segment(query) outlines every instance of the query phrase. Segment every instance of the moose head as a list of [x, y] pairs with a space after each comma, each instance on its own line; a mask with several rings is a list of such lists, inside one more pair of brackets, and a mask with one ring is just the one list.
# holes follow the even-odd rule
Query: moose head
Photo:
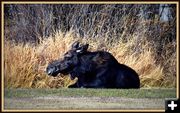
[[[56, 60], [50, 63], [49, 64], [47, 68], [46, 69], [47, 74], [51, 76], [55, 76], [54, 77], [58, 75], [60, 73], [65, 75], [66, 74], [70, 74], [73, 70], [73, 69], [79, 65], [80, 65], [79, 57], [84, 53], [86, 53], [89, 45], [90, 44], [80, 45], [78, 41], [77, 41], [75, 42], [71, 45], [71, 49], [65, 53], [63, 59], [61, 60]], [[72, 74], [71, 77], [71, 79], [74, 79], [75, 78]]]

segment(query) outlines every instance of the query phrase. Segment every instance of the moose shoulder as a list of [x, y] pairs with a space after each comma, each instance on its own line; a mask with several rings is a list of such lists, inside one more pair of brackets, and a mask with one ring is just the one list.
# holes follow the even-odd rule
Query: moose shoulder
[[74, 79], [75, 77], [79, 78], [75, 84], [69, 86], [69, 88], [139, 88], [140, 86], [140, 82], [138, 74], [132, 69], [129, 67], [125, 65], [118, 63], [118, 61], [109, 53], [104, 51], [100, 51], [92, 52], [87, 51], [88, 47], [88, 44], [79, 46], [79, 42], [76, 42], [72, 44], [72, 48], [66, 53], [65, 54], [63, 59], [54, 61], [48, 65], [47, 69], [46, 70], [48, 74], [48, 75], [55, 76], [59, 73], [66, 75], [66, 74], [70, 74], [71, 79]]

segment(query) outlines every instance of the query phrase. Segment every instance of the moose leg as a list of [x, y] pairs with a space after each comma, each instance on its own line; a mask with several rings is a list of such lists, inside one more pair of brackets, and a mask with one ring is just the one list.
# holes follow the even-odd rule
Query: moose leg
[[83, 83], [83, 87], [88, 88], [105, 88], [106, 86], [106, 81], [105, 80], [107, 79], [103, 78], [107, 76], [103, 76], [105, 72], [106, 74], [107, 70], [101, 70], [101, 72], [100, 72], [95, 76], [98, 76], [92, 79], [88, 82], [87, 83]]
[[89, 83], [83, 84], [83, 87], [86, 88], [104, 88], [105, 87], [103, 83], [100, 79], [97, 79]]

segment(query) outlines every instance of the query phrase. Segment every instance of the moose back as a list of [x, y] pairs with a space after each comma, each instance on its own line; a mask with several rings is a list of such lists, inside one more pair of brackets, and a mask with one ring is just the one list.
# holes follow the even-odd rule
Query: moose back
[[77, 77], [78, 79], [76, 83], [72, 85], [69, 86], [69, 88], [139, 88], [140, 86], [140, 82], [138, 74], [131, 68], [123, 64], [118, 63], [118, 62], [109, 52], [101, 51], [91, 52], [87, 50], [89, 45], [88, 44], [82, 45], [79, 44], [79, 42], [74, 42], [71, 47], [71, 49], [64, 54], [64, 58], [60, 60], [56, 60], [50, 63], [49, 64], [46, 70], [47, 74], [51, 76], [56, 76], [60, 73], [65, 75], [69, 74], [72, 80], [76, 78]]

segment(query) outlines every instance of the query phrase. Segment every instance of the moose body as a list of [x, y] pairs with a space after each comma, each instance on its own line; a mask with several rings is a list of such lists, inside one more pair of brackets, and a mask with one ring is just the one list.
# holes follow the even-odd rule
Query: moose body
[[71, 79], [75, 79], [76, 76], [78, 79], [76, 83], [72, 85], [69, 86], [69, 88], [139, 88], [140, 86], [140, 82], [138, 74], [132, 69], [129, 67], [123, 64], [118, 63], [118, 62], [109, 52], [101, 51], [91, 52], [87, 51], [88, 47], [88, 44], [81, 46], [79, 46], [79, 42], [76, 42], [72, 45], [72, 49], [67, 52], [64, 56], [64, 60], [57, 60], [49, 64], [46, 70], [48, 74], [53, 76], [57, 76], [58, 73], [66, 74], [70, 74]]

